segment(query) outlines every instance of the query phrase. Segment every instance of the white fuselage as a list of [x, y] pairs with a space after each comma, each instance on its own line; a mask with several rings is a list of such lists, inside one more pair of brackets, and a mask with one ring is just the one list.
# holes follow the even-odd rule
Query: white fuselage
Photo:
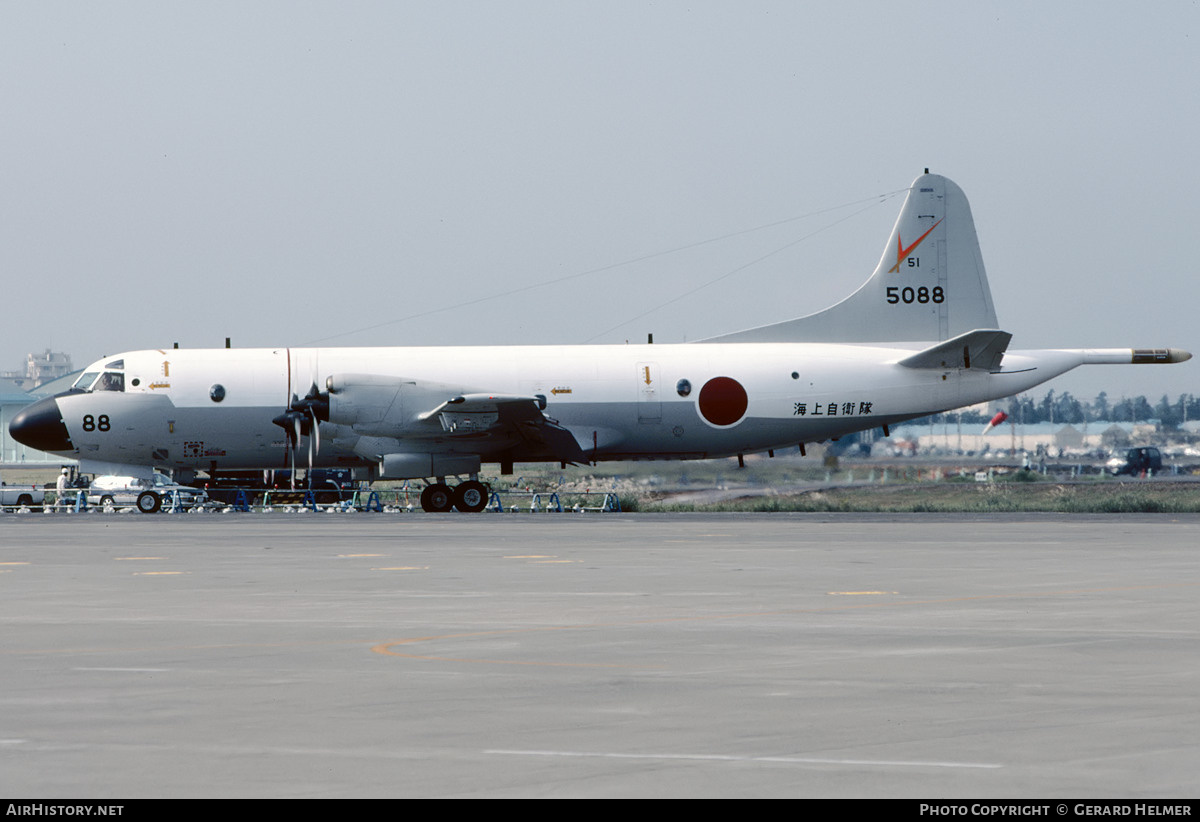
[[87, 369], [98, 372], [119, 362], [124, 390], [90, 390], [56, 398], [73, 449], [59, 453], [87, 460], [178, 469], [281, 468], [287, 443], [283, 429], [271, 421], [295, 398], [339, 375], [369, 375], [409, 387], [378, 407], [359, 408], [320, 425], [320, 446], [314, 466], [372, 466], [383, 454], [413, 452], [478, 453], [486, 462], [495, 457], [486, 445], [417, 419], [457, 395], [486, 393], [545, 398], [545, 415], [569, 431], [591, 460], [709, 458], [795, 446], [1017, 393], [1085, 362], [1083, 351], [1009, 352], [1002, 373], [967, 368], [913, 369], [896, 363], [923, 347], [796, 343], [731, 343], [643, 345], [470, 347], [152, 350], [114, 355]]

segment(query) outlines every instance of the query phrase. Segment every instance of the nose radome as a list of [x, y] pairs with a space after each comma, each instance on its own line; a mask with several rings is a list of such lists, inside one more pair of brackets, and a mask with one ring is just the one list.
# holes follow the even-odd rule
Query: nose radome
[[73, 451], [74, 447], [55, 398], [46, 397], [21, 410], [12, 420], [9, 426], [9, 432], [15, 440], [29, 447], [48, 452], [60, 452]]

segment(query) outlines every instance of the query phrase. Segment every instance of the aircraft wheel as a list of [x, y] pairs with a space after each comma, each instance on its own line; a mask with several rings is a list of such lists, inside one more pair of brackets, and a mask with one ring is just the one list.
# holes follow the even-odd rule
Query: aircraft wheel
[[453, 506], [453, 495], [450, 488], [446, 485], [441, 483], [435, 483], [428, 486], [421, 493], [421, 503], [422, 509], [427, 512], [449, 512]]
[[137, 497], [137, 507], [140, 512], [146, 514], [156, 513], [160, 510], [162, 502], [161, 497], [153, 491], [144, 491]]
[[480, 482], [472, 480], [459, 484], [454, 491], [454, 507], [461, 512], [477, 513], [483, 511], [488, 501], [488, 487]]

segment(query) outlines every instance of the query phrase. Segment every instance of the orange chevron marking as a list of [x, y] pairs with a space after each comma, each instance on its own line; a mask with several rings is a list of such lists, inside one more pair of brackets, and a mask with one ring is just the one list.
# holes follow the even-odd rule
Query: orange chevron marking
[[898, 232], [897, 262], [889, 271], [889, 273], [898, 273], [901, 262], [927, 238], [928, 236], [944, 219], [943, 217], [922, 235], [911, 245], [907, 248], [903, 247], [902, 239]]

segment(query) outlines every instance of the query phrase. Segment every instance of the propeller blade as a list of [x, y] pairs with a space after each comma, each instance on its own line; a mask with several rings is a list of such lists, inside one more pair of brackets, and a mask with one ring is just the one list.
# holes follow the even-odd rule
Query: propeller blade
[[322, 394], [314, 381], [303, 399], [293, 392], [290, 403], [284, 411], [273, 419], [274, 423], [284, 429], [286, 437], [285, 447], [288, 452], [284, 465], [290, 466], [292, 476], [291, 483], [295, 489], [295, 467], [302, 437], [307, 437], [308, 468], [312, 469], [320, 448], [320, 421], [329, 419], [329, 394]]

